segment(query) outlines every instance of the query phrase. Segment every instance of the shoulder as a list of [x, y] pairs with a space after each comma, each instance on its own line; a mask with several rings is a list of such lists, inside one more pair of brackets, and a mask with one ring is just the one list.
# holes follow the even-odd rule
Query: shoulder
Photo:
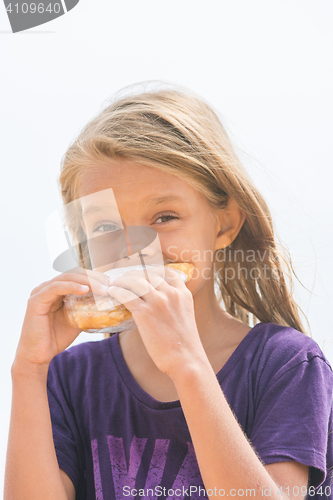
[[295, 368], [304, 369], [311, 366], [313, 373], [320, 370], [333, 384], [333, 375], [331, 366], [318, 344], [314, 339], [291, 327], [281, 326], [274, 323], [261, 323], [256, 325], [257, 329], [256, 339], [258, 370], [260, 374], [264, 373], [266, 379], [276, 379], [289, 372], [291, 377]]
[[257, 350], [258, 371], [253, 370], [254, 378], [250, 388], [252, 397], [247, 425], [249, 439], [263, 462], [267, 464], [287, 460], [291, 460], [308, 465], [311, 470], [311, 485], [319, 486], [325, 479], [328, 465], [332, 464], [330, 456], [326, 451], [332, 449], [330, 428], [332, 424], [333, 375], [331, 366], [316, 341], [312, 338], [290, 327], [268, 323], [258, 325], [254, 332], [254, 346]]
[[104, 366], [110, 354], [110, 339], [106, 339], [99, 341], [94, 341], [84, 342], [68, 348], [54, 357], [50, 364], [48, 375], [48, 382], [50, 383], [55, 377], [59, 379], [75, 381], [81, 380], [93, 373], [95, 373]]
[[274, 323], [261, 323], [256, 326], [260, 327], [259, 338], [260, 336], [262, 351], [266, 356], [281, 357], [287, 362], [294, 362], [309, 361], [314, 357], [319, 357], [329, 366], [331, 366], [318, 344], [314, 339], [299, 331], [291, 327], [278, 325]]

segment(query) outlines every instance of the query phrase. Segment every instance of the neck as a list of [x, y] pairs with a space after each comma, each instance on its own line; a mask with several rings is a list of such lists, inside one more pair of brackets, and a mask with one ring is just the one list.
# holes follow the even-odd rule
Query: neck
[[218, 301], [215, 294], [213, 281], [209, 280], [201, 289], [196, 292], [193, 298], [194, 302], [195, 317], [198, 330], [202, 344], [207, 354], [215, 349], [221, 348], [222, 349], [235, 343], [239, 343], [244, 336], [252, 328], [241, 321], [235, 318], [224, 310]]
[[193, 296], [194, 302], [195, 317], [197, 326], [201, 341], [204, 347], [214, 342], [217, 337], [221, 340], [221, 337], [227, 332], [230, 321], [233, 317], [224, 310], [223, 310], [216, 297], [213, 287], [213, 283], [209, 282], [203, 287]]

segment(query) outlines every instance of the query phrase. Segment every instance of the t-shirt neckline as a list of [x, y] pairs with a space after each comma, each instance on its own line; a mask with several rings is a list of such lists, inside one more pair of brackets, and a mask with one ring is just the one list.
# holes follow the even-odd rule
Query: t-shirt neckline
[[[156, 399], [145, 391], [137, 382], [130, 371], [126, 363], [122, 353], [119, 341], [119, 332], [110, 337], [109, 344], [112, 356], [117, 369], [123, 381], [134, 397], [147, 406], [156, 409], [167, 409], [176, 408], [181, 406], [179, 400], [163, 402]], [[216, 375], [217, 378], [220, 384], [235, 366], [255, 337], [262, 323], [258, 323], [248, 331], [248, 332]]]

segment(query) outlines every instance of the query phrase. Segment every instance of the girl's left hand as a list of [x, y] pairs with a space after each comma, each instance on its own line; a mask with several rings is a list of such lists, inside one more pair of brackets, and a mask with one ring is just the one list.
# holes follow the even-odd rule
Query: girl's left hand
[[[195, 360], [206, 357], [199, 335], [195, 319], [193, 299], [192, 294], [176, 271], [170, 267], [165, 267], [165, 280], [161, 278], [149, 269], [150, 283], [143, 277], [143, 271], [131, 271], [112, 281], [108, 291], [109, 295], [125, 305], [132, 315], [147, 351], [159, 369], [173, 378], [179, 370], [183, 369]], [[142, 294], [142, 290], [149, 290], [148, 293]]]

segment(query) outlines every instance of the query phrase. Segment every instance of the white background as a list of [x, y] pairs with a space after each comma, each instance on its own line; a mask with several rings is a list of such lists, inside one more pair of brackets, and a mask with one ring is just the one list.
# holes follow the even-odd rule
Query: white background
[[[277, 1], [241, 0], [216, 1], [172, 0], [162, 3], [155, 0], [80, 0], [79, 4], [67, 14], [49, 23], [21, 33], [11, 34], [3, 2], [0, 6], [0, 102], [1, 228], [1, 360], [0, 467], [3, 472], [10, 413], [11, 389], [10, 367], [14, 356], [29, 294], [34, 287], [54, 276], [47, 250], [44, 229], [45, 218], [60, 206], [61, 201], [56, 183], [61, 158], [70, 142], [85, 123], [102, 108], [104, 102], [122, 87], [140, 81], [156, 79], [183, 85], [199, 93], [219, 111], [252, 179], [265, 196], [273, 214], [278, 236], [289, 248], [297, 275], [306, 289], [295, 280], [296, 298], [309, 319], [313, 336], [332, 364], [333, 358], [333, 332], [331, 314], [333, 303], [331, 258], [333, 243], [332, 223], [333, 41], [333, 5], [331, 0], [281, 0]], [[92, 340], [91, 336], [82, 333], [77, 341]]]

